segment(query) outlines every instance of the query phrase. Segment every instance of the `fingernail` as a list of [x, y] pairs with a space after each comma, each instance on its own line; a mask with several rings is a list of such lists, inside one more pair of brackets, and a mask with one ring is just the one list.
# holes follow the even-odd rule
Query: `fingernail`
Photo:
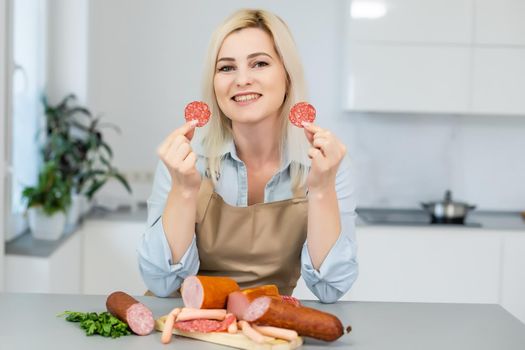
[[198, 124], [198, 120], [195, 119], [191, 121], [191, 126], [196, 126]]
[[311, 125], [311, 123], [304, 121], [300, 124], [304, 127], [307, 127]]

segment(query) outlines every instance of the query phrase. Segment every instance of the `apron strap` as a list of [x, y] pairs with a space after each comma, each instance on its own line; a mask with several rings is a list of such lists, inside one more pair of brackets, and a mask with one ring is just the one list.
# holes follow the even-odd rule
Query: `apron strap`
[[293, 199], [303, 199], [306, 197], [307, 193], [306, 186], [304, 185], [305, 186], [300, 186], [293, 189]]
[[205, 215], [211, 198], [214, 192], [214, 186], [212, 180], [208, 178], [203, 178], [201, 184], [200, 190], [199, 190], [197, 207], [196, 220], [197, 223], [201, 223]]

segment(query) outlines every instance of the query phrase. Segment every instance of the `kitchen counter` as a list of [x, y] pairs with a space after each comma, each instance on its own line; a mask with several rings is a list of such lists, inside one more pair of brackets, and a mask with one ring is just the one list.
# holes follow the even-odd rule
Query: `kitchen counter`
[[[350, 324], [353, 330], [335, 342], [327, 343], [307, 339], [302, 349], [320, 349], [328, 346], [340, 349], [371, 350], [380, 349], [397, 350], [414, 349], [437, 350], [472, 349], [479, 350], [490, 349], [521, 350], [525, 348], [525, 325], [512, 316], [498, 305], [364, 302], [339, 302], [335, 304], [323, 304], [305, 301], [304, 304], [335, 314], [341, 319], [344, 325]], [[160, 333], [156, 332], [148, 336], [127, 336], [115, 339], [105, 338], [98, 336], [87, 337], [77, 324], [68, 322], [56, 315], [66, 310], [102, 312], [105, 308], [105, 296], [60, 295], [56, 294], [12, 294], [0, 293], [0, 343], [3, 349], [124, 349], [129, 350], [178, 349], [230, 349], [230, 348], [179, 337], [173, 339], [171, 345], [163, 345], [160, 341]], [[181, 299], [166, 299], [142, 296], [137, 298], [152, 310], [156, 318], [167, 313], [174, 307], [181, 305]]]

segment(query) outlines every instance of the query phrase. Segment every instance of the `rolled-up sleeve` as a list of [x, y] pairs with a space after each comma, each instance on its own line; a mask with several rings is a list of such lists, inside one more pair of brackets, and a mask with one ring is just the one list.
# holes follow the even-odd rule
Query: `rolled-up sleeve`
[[168, 170], [162, 162], [159, 162], [156, 170], [152, 193], [148, 200], [148, 211], [147, 228], [138, 247], [138, 254], [139, 270], [146, 285], [151, 292], [158, 296], [164, 297], [168, 296], [179, 288], [182, 282], [187, 276], [197, 274], [199, 267], [199, 257], [196, 243], [195, 234], [191, 244], [179, 262], [173, 263], [171, 251], [162, 224], [162, 215], [171, 183], [171, 179]]
[[345, 157], [340, 166], [336, 178], [336, 190], [340, 212], [341, 230], [339, 237], [332, 247], [325, 259], [318, 270], [314, 269], [307, 247], [306, 242], [302, 248], [301, 261], [301, 272], [306, 284], [313, 294], [317, 296], [321, 302], [328, 303], [336, 302], [340, 298], [349, 290], [357, 278], [358, 274], [357, 249], [357, 244], [355, 232], [355, 215], [356, 202], [354, 193], [353, 172], [349, 158]]

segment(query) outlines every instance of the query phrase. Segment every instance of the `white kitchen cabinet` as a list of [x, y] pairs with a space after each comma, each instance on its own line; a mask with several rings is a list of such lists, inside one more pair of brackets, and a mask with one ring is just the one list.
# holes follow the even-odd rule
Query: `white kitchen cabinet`
[[525, 47], [523, 48], [475, 48], [473, 52], [472, 95], [472, 111], [476, 113], [484, 113], [497, 114], [503, 111], [507, 114], [525, 115]]
[[139, 242], [145, 230], [145, 222], [139, 222], [101, 220], [87, 220], [84, 225], [82, 231], [84, 242], [83, 251], [84, 255], [83, 274], [83, 294], [101, 294], [106, 295], [117, 290], [125, 291], [130, 294], [139, 295], [143, 294], [147, 289], [142, 280], [139, 270], [136, 250]]
[[[444, 1], [432, 0], [421, 1], [413, 0], [355, 0], [349, 2], [345, 34], [345, 57], [343, 71], [343, 109], [351, 111], [388, 112], [403, 113], [408, 112], [425, 113], [515, 115], [525, 115], [525, 39], [525, 0], [448, 0]], [[385, 14], [376, 18], [358, 18], [355, 12], [360, 8], [366, 10], [366, 6], [385, 7]]]
[[[356, 0], [348, 2], [350, 7], [346, 15], [349, 19], [348, 34], [351, 39], [357, 41], [377, 41], [435, 43], [462, 43], [467, 44], [471, 41], [473, 16], [472, 9], [473, 0], [445, 0], [437, 1], [405, 0]], [[375, 18], [367, 18], [367, 13], [381, 11], [382, 7], [385, 15]]]
[[82, 259], [82, 240], [81, 236], [78, 232], [73, 234], [68, 239], [63, 242], [61, 246], [48, 257], [43, 257], [19, 255], [6, 255], [5, 262], [6, 286], [6, 292], [56, 293], [75, 294], [81, 293]]
[[[341, 300], [413, 302], [499, 303], [501, 247], [501, 236], [493, 231], [477, 229], [460, 228], [394, 227], [370, 226], [372, 227], [358, 227], [357, 234], [358, 243], [359, 277], [350, 291]], [[293, 295], [300, 297], [315, 299], [301, 280]]]
[[389, 45], [369, 43], [355, 43], [348, 47], [349, 53], [348, 69], [346, 74], [347, 94], [344, 98], [346, 109], [357, 111], [434, 112], [463, 113], [468, 110], [470, 49], [461, 47], [433, 46], [411, 46]]
[[436, 228], [404, 227], [394, 228], [366, 227], [358, 231], [360, 266], [360, 276], [350, 294], [352, 300], [383, 301], [440, 302], [483, 303], [499, 303], [499, 288], [500, 237], [491, 231], [465, 228]]
[[525, 1], [521, 0], [475, 0], [475, 44], [503, 45], [518, 45], [525, 46]]
[[516, 317], [525, 323], [525, 233], [509, 232], [504, 233], [504, 239], [502, 259], [501, 294], [501, 305]]

